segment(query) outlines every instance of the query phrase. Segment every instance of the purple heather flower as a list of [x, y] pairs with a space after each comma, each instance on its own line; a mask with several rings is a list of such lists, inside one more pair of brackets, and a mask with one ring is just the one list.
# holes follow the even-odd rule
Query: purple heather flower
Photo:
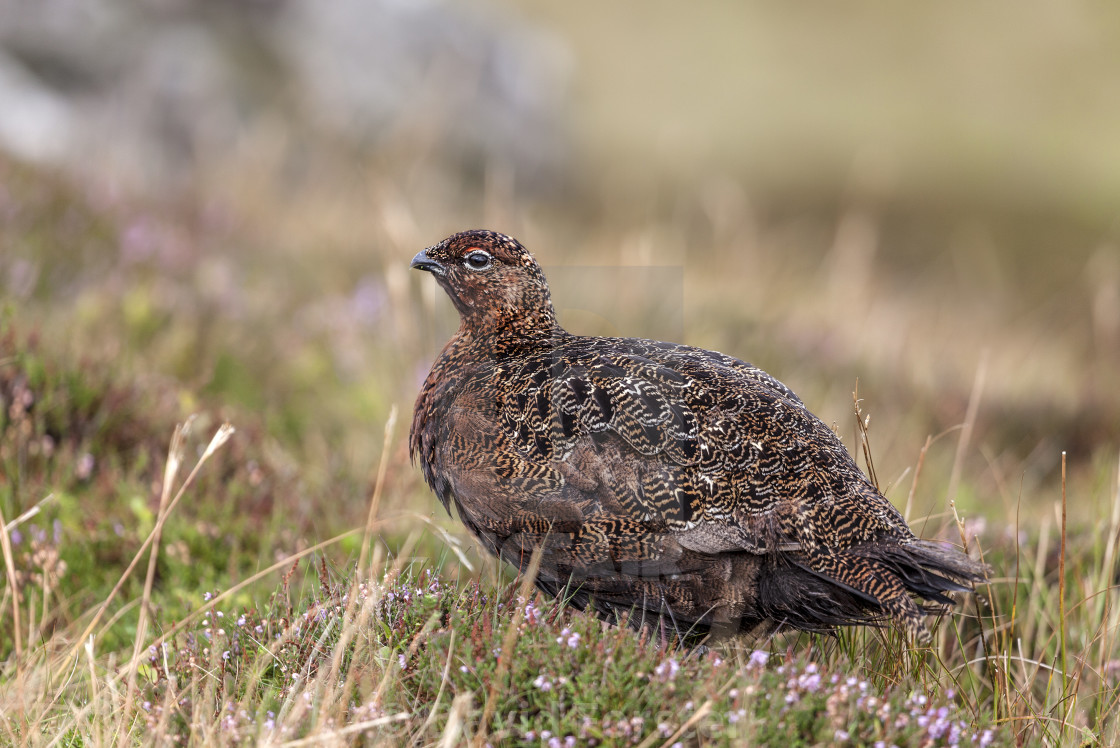
[[526, 622], [530, 625], [533, 626], [537, 625], [539, 618], [539, 611], [531, 600], [524, 606], [524, 614]]
[[678, 662], [674, 659], [669, 658], [655, 667], [655, 674], [664, 680], [674, 680], [680, 668]]
[[564, 644], [566, 643], [569, 648], [574, 649], [578, 647], [581, 638], [579, 633], [573, 632], [567, 627], [565, 627], [555, 641], [560, 644]]
[[798, 685], [809, 692], [815, 693], [821, 688], [821, 675], [814, 673], [812, 674], [801, 676], [798, 680]]
[[80, 480], [88, 480], [92, 474], [95, 464], [93, 456], [89, 453], [83, 453], [79, 459], [76, 471], [76, 477]]

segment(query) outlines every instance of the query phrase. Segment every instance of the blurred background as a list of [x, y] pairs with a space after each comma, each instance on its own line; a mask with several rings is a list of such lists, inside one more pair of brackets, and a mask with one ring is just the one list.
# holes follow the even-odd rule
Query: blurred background
[[1001, 533], [1020, 510], [1047, 523], [1061, 494], [1061, 453], [1067, 452], [1072, 516], [1085, 521], [1106, 511], [1114, 488], [1120, 421], [1120, 6], [1108, 2], [770, 3], [717, 0], [702, 3], [389, 0], [0, 0], [0, 286], [10, 323], [59, 355], [133, 387], [135, 436], [85, 445], [97, 467], [165, 450], [170, 422], [206, 408], [241, 425], [241, 458], [264, 475], [262, 495], [238, 510], [263, 525], [285, 525], [289, 546], [362, 523], [389, 412], [399, 407], [382, 507], [444, 519], [407, 460], [405, 435], [417, 387], [456, 323], [453, 310], [431, 279], [407, 270], [412, 254], [456, 230], [488, 227], [518, 236], [546, 266], [562, 321], [573, 331], [675, 339], [742, 357], [785, 381], [855, 449], [852, 391], [858, 386], [880, 483], [914, 517], [945, 514], [949, 500]]

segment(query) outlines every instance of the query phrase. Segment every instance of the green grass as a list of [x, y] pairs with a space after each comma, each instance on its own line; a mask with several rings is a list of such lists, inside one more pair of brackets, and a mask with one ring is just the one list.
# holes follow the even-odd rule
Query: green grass
[[[1031, 263], [995, 235], [994, 286], [1037, 289], [1030, 299], [959, 284], [951, 271], [911, 276], [907, 258], [873, 255], [866, 273], [851, 269], [851, 248], [832, 246], [831, 214], [759, 215], [749, 228], [737, 208], [719, 216], [685, 194], [659, 219], [594, 218], [578, 201], [512, 205], [510, 223], [549, 264], [592, 264], [600, 252], [626, 263], [680, 267], [686, 341], [748, 357], [787, 381], [853, 445], [861, 442], [849, 408], [856, 378], [878, 478], [921, 533], [967, 543], [993, 567], [993, 579], [938, 622], [932, 645], [914, 649], [892, 630], [713, 642], [706, 655], [673, 650], [542, 597], [474, 550], [456, 522], [444, 516], [408, 461], [404, 434], [418, 380], [455, 323], [449, 304], [407, 275], [407, 258], [451, 229], [480, 222], [469, 181], [435, 201], [423, 182], [365, 173], [326, 160], [318, 177], [280, 194], [248, 177], [225, 173], [174, 204], [98, 200], [66, 181], [0, 160], [13, 211], [0, 238], [4, 305], [0, 326], [0, 508], [8, 528], [0, 609], [0, 742], [35, 745], [324, 743], [335, 744], [559, 744], [696, 745], [783, 744], [987, 745], [1115, 743], [1120, 675], [1116, 578], [1120, 499], [1115, 431], [1120, 405], [1108, 388], [1116, 351], [1094, 344], [1089, 310], [1060, 302], [1084, 271]], [[602, 321], [627, 334], [657, 335], [659, 299], [627, 291], [626, 310]], [[227, 442], [206, 449], [225, 421], [237, 428]], [[211, 202], [229, 213], [223, 222], [204, 217]], [[578, 249], [560, 252], [565, 231]]]

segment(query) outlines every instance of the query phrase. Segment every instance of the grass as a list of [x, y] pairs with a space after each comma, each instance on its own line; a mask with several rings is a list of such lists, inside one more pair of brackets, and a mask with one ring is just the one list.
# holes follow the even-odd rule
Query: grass
[[[168, 203], [100, 199], [98, 189], [0, 160], [11, 205], [0, 252], [5, 307], [0, 320], [0, 509], [6, 575], [0, 596], [0, 742], [37, 745], [182, 744], [318, 744], [937, 745], [1109, 744], [1120, 740], [1117, 570], [1120, 492], [1114, 427], [1120, 406], [1106, 389], [1116, 352], [1094, 343], [1089, 310], [1040, 293], [1030, 300], [960, 287], [949, 269], [906, 284], [907, 260], [873, 250], [860, 271], [860, 232], [833, 239], [826, 227], [846, 215], [755, 215], [725, 194], [715, 208], [680, 196], [671, 211], [631, 206], [633, 222], [597, 217], [578, 201], [508, 206], [509, 226], [550, 262], [593, 266], [605, 249], [622, 247], [622, 263], [677, 267], [687, 341], [743, 355], [782, 376], [839, 429], [921, 534], [965, 543], [993, 567], [993, 579], [938, 622], [932, 645], [914, 649], [894, 631], [846, 630], [834, 638], [790, 634], [766, 641], [715, 641], [705, 655], [669, 649], [545, 598], [473, 549], [454, 521], [444, 517], [408, 462], [403, 435], [418, 380], [455, 322], [430, 287], [410, 284], [404, 264], [420, 246], [481, 219], [470, 180], [433, 202], [426, 162], [359, 174], [341, 156], [316, 163], [322, 174], [277, 195], [260, 175], [201, 175], [199, 192]], [[584, 322], [657, 337], [658, 299], [635, 295], [608, 315], [587, 298]], [[996, 285], [1045, 289], [1062, 268], [995, 253]], [[1065, 290], [1082, 281], [1076, 266], [1056, 286]], [[557, 252], [566, 231], [579, 251]], [[847, 412], [858, 376], [857, 419]], [[1059, 392], [1099, 393], [1064, 402]], [[896, 235], [883, 218], [884, 247]]]
[[[25, 528], [13, 550], [19, 580], [11, 579], [3, 603], [24, 633], [7, 650], [4, 730], [10, 742], [77, 745], [159, 740], [171, 742], [319, 744], [359, 740], [455, 744], [480, 741], [583, 745], [591, 741], [640, 745], [817, 743], [979, 745], [1113, 739], [1116, 691], [1112, 576], [1120, 517], [1119, 495], [1107, 536], [1086, 533], [1067, 547], [1072, 603], [1066, 617], [1055, 617], [1064, 588], [1052, 565], [1066, 566], [1066, 554], [1051, 554], [1060, 528], [1022, 543], [1018, 535], [985, 543], [986, 558], [996, 568], [1016, 571], [1012, 578], [997, 577], [960, 613], [942, 621], [932, 647], [913, 650], [894, 632], [846, 631], [837, 639], [803, 635], [764, 642], [723, 642], [704, 655], [662, 648], [625, 628], [613, 628], [534, 593], [529, 585], [494, 577], [458, 583], [445, 577], [444, 561], [414, 556], [416, 534], [394, 555], [375, 544], [369, 564], [328, 560], [341, 542], [336, 538], [284, 558], [222, 591], [180, 581], [183, 571], [167, 547], [179, 534], [176, 507], [201, 502], [195, 482], [233, 433], [222, 425], [187, 477], [179, 477], [188, 436], [179, 428], [172, 441], [155, 521], [130, 527], [133, 563], [99, 605], [87, 609], [61, 581], [90, 575], [80, 558], [61, 562], [61, 549], [79, 544], [86, 553], [98, 547], [64, 531], [53, 536], [29, 523], [52, 513], [51, 501], [17, 524]], [[1067, 641], [1073, 645], [1075, 668], [1059, 668]], [[159, 567], [179, 588], [152, 584]], [[21, 431], [38, 439], [41, 422]], [[376, 512], [370, 511], [369, 532], [378, 530]]]

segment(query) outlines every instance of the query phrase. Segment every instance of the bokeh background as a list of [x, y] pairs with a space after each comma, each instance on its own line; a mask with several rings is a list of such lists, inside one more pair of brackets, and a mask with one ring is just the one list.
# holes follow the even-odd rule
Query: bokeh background
[[[149, 393], [131, 412], [137, 436], [84, 446], [96, 466], [128, 462], [144, 444], [165, 445], [172, 422], [197, 409], [240, 425], [238, 458], [263, 473], [264, 494], [225, 510], [286, 551], [363, 523], [388, 416], [398, 407], [381, 509], [407, 529], [415, 512], [453, 529], [408, 464], [404, 436], [418, 384], [456, 323], [452, 307], [429, 279], [407, 270], [413, 253], [458, 229], [491, 228], [520, 237], [549, 271], [562, 321], [574, 331], [674, 339], [736, 355], [777, 375], [856, 448], [852, 395], [857, 383], [880, 484], [912, 517], [945, 516], [952, 498], [978, 532], [1007, 533], [1019, 514], [1049, 524], [1061, 494], [1061, 454], [1066, 451], [1071, 517], [1083, 522], [1110, 512], [1120, 431], [1120, 7], [1106, 2], [881, 3], [615, 2], [332, 0], [3, 0], [0, 5], [0, 286], [9, 320], [48, 349]], [[79, 509], [94, 518], [128, 512], [108, 496]]]

